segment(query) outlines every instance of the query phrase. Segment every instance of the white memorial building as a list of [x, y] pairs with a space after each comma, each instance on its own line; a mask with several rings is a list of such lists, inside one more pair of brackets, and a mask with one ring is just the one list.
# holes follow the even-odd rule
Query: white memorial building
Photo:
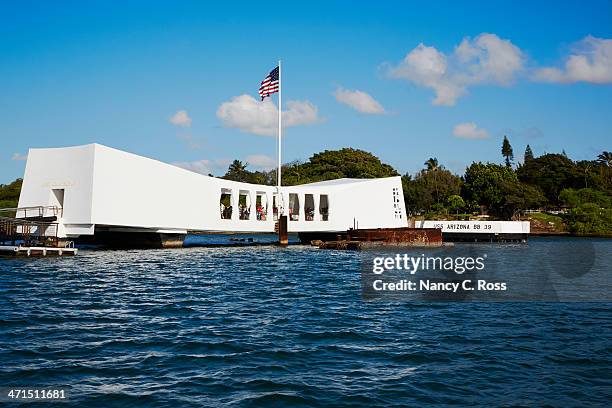
[[63, 239], [94, 235], [98, 231], [111, 231], [120, 233], [143, 232], [181, 235], [189, 231], [250, 232], [274, 232], [278, 213], [288, 215], [288, 232], [343, 232], [351, 228], [391, 228], [408, 227], [400, 176], [375, 179], [339, 179], [301, 185], [280, 187], [236, 182], [200, 174], [152, 159], [97, 144], [60, 148], [34, 148], [29, 151], [19, 203], [19, 208], [40, 206], [58, 208], [58, 236]]

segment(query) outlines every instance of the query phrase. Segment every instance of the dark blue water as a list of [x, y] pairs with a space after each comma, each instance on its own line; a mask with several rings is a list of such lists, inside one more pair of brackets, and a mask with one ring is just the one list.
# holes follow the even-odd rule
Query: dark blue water
[[[358, 252], [322, 251], [308, 247], [295, 246], [284, 249], [273, 247], [233, 248], [193, 248], [174, 250], [82, 251], [76, 258], [0, 259], [0, 385], [71, 386], [70, 401], [60, 406], [365, 406], [410, 406], [463, 404], [487, 406], [608, 406], [612, 395], [612, 313], [610, 303], [452, 302], [363, 301], [361, 294]], [[556, 240], [532, 240], [528, 246], [489, 246], [487, 252], [501, 256], [547, 256]], [[597, 248], [598, 268], [610, 268], [612, 241], [593, 241]]]

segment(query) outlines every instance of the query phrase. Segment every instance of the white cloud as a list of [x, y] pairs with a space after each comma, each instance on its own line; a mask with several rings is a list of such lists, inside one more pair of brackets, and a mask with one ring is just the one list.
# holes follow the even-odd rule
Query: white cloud
[[482, 128], [480, 128], [473, 122], [468, 122], [455, 125], [453, 132], [453, 136], [458, 138], [471, 139], [484, 139], [489, 137], [488, 131]]
[[362, 113], [369, 114], [381, 114], [385, 113], [383, 106], [371, 96], [365, 92], [357, 90], [347, 90], [339, 87], [333, 94], [338, 102], [345, 104]]
[[[217, 117], [222, 121], [225, 127], [236, 128], [244, 132], [249, 133], [266, 136], [273, 136], [277, 134], [278, 120], [278, 110], [275, 104], [268, 98], [261, 102], [249, 95], [244, 94], [239, 96], [234, 97], [229, 101], [222, 103], [219, 107], [216, 113]], [[313, 124], [320, 121], [318, 114], [318, 107], [307, 101], [289, 101], [287, 104], [288, 110], [283, 111], [283, 127]]]
[[510, 85], [518, 72], [524, 68], [525, 58], [521, 50], [508, 40], [501, 39], [496, 34], [482, 33], [474, 39], [464, 38], [451, 54], [447, 56], [433, 47], [420, 44], [407, 54], [403, 61], [389, 70], [390, 77], [397, 79], [404, 79], [419, 85], [433, 89], [436, 95], [433, 101], [433, 105], [454, 105], [459, 97], [465, 94], [469, 86], [481, 84], [495, 84], [505, 86]]
[[12, 160], [19, 161], [23, 161], [27, 160], [27, 154], [23, 155], [19, 153], [14, 153], [12, 156]]
[[264, 154], [252, 154], [254, 155], [247, 156], [245, 160], [249, 165], [251, 167], [258, 169], [270, 169], [276, 166], [276, 161], [271, 157]]
[[525, 62], [525, 58], [521, 50], [509, 41], [501, 39], [496, 34], [483, 33], [474, 39], [464, 38], [460, 45], [455, 49], [455, 54], [463, 68], [468, 71], [462, 74], [467, 76], [466, 81], [469, 84], [484, 83], [493, 83], [506, 86], [511, 84], [515, 76], [523, 67]]
[[187, 111], [183, 110], [178, 110], [169, 120], [171, 124], [181, 127], [190, 127], [192, 123], [192, 119], [188, 115]]
[[288, 101], [287, 105], [289, 109], [283, 112], [283, 126], [293, 126], [314, 124], [320, 121], [318, 114], [318, 109], [315, 105], [308, 101]]
[[548, 82], [569, 83], [582, 81], [601, 84], [608, 83], [612, 83], [612, 39], [602, 39], [591, 36], [588, 36], [573, 45], [571, 54], [565, 58], [564, 64], [562, 68], [552, 67], [547, 67], [536, 70], [533, 76], [534, 81]]
[[215, 159], [211, 160], [205, 159], [195, 161], [187, 162], [175, 162], [171, 164], [181, 168], [205, 175], [212, 174], [220, 170], [224, 172], [227, 168], [231, 162], [231, 160], [225, 159]]
[[432, 101], [434, 105], [453, 105], [458, 97], [465, 93], [465, 89], [463, 85], [454, 83], [448, 72], [448, 68], [447, 57], [433, 47], [428, 47], [421, 43], [417, 47], [407, 54], [404, 60], [396, 67], [391, 69], [390, 73], [392, 78], [409, 80], [419, 85], [432, 88], [436, 94], [436, 98]]

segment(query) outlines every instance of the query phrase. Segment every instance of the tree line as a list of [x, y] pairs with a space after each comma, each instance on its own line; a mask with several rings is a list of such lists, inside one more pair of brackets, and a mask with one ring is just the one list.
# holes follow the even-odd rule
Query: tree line
[[[467, 167], [463, 175], [457, 175], [448, 170], [433, 157], [424, 162], [424, 168], [414, 175], [406, 174], [401, 177], [407, 212], [411, 215], [423, 215], [427, 218], [487, 214], [495, 218], [507, 220], [516, 218], [526, 210], [537, 209], [566, 211], [565, 219], [569, 230], [576, 233], [612, 233], [612, 152], [604, 151], [592, 160], [573, 161], [564, 151], [559, 154], [551, 153], [536, 157], [528, 144], [525, 149], [522, 162], [515, 163], [514, 153], [508, 137], [504, 137], [501, 149], [502, 163], [474, 162]], [[400, 175], [395, 169], [372, 154], [358, 149], [345, 148], [333, 151], [328, 150], [315, 154], [306, 162], [292, 162], [282, 166], [282, 185], [295, 185], [339, 178], [370, 178], [396, 176]], [[229, 167], [223, 178], [245, 182], [272, 185], [276, 184], [276, 170], [266, 171], [248, 171], [248, 163], [235, 160]]]
[[[434, 156], [424, 162], [424, 167], [414, 175], [406, 174], [401, 177], [406, 208], [409, 215], [423, 215], [427, 218], [440, 217], [463, 217], [484, 213], [499, 219], [514, 219], [527, 209], [560, 210], [565, 211], [564, 219], [569, 230], [575, 233], [612, 234], [612, 152], [604, 151], [592, 160], [573, 161], [563, 152], [559, 154], [551, 153], [536, 157], [528, 144], [525, 149], [522, 162], [515, 163], [513, 148], [505, 136], [501, 148], [502, 163], [474, 162], [467, 167], [463, 175], [457, 175], [448, 170]], [[339, 150], [328, 150], [315, 154], [305, 162], [295, 161], [282, 165], [282, 184], [288, 186], [341, 178], [380, 178], [400, 175], [393, 167], [383, 162], [373, 154], [359, 149], [344, 148]], [[276, 185], [276, 169], [268, 171], [250, 171], [246, 162], [234, 160], [229, 166], [222, 178], [243, 182], [268, 185]], [[7, 185], [0, 185], [0, 208], [16, 207], [21, 184], [19, 179]]]
[[407, 209], [410, 213], [424, 213], [428, 216], [435, 216], [442, 213], [463, 212], [467, 214], [486, 213], [500, 219], [514, 219], [526, 210], [537, 209], [563, 211], [566, 224], [570, 232], [585, 234], [612, 234], [612, 152], [604, 151], [592, 160], [571, 160], [564, 151], [560, 154], [551, 153], [536, 157], [528, 144], [525, 149], [522, 162], [515, 165], [513, 150], [508, 138], [504, 137], [501, 150], [503, 164], [474, 162], [468, 166], [462, 176], [455, 175], [439, 164], [434, 157], [424, 162], [425, 168], [413, 177], [406, 175], [402, 178]]
[[16, 179], [16, 180], [6, 185], [0, 183], [0, 209], [13, 208], [17, 207], [22, 184], [22, 179]]

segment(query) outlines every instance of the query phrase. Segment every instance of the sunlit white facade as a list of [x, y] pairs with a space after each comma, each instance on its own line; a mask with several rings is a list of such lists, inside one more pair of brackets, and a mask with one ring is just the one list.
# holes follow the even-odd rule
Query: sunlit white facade
[[137, 231], [167, 233], [184, 233], [188, 231], [274, 232], [277, 202], [281, 212], [289, 216], [288, 232], [320, 232], [345, 231], [350, 228], [392, 228], [407, 227], [407, 222], [400, 177], [373, 179], [341, 179], [281, 188], [279, 193], [276, 187], [236, 182], [199, 174], [165, 163], [97, 144], [90, 144], [76, 147], [29, 149], [19, 207], [46, 206], [62, 207], [59, 220], [59, 237], [73, 237], [94, 234], [97, 225], [116, 231]]

